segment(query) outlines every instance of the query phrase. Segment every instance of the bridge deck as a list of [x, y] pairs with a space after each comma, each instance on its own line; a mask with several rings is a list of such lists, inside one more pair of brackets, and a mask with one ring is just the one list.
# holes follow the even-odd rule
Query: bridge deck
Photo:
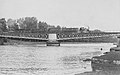
[[[76, 33], [72, 34], [74, 33], [70, 34], [57, 34], [56, 37], [57, 37], [56, 40], [64, 40], [77, 39], [91, 38], [102, 37], [110, 37], [108, 36], [112, 37], [119, 36], [120, 34], [120, 33], [113, 33], [115, 34], [109, 33], [85, 33], [87, 34]], [[14, 33], [2, 33], [1, 35], [0, 33], [0, 37], [5, 38], [14, 38], [12, 39], [16, 38], [21, 39], [26, 39], [39, 40], [45, 40], [46, 41], [50, 39], [47, 37], [49, 37], [48, 34], [42, 34], [36, 33], [32, 33], [28, 34], [30, 33], [25, 33], [21, 34], [20, 32], [20, 34]]]

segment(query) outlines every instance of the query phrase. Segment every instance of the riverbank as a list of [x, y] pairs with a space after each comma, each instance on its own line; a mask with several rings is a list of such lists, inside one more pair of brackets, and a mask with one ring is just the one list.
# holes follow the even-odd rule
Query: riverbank
[[27, 41], [15, 40], [8, 39], [7, 42], [3, 43], [6, 45], [33, 45], [42, 44], [46, 44], [46, 42], [37, 42]]
[[[8, 42], [4, 42], [4, 45], [33, 45], [44, 44], [45, 46], [46, 42], [39, 42], [27, 41], [16, 40], [12, 40], [10, 39], [8, 40], [6, 41]], [[91, 44], [96, 43], [94, 44], [101, 43], [107, 43], [105, 42], [60, 42], [60, 44]], [[108, 43], [110, 43], [109, 41]]]
[[120, 71], [97, 71], [99, 72], [95, 71], [97, 72], [86, 72], [78, 74], [74, 74], [77, 75], [120, 75]]

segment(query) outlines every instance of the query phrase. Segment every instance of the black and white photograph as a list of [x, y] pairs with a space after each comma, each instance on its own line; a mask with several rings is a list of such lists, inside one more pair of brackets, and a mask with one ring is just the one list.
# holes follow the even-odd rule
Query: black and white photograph
[[0, 75], [120, 75], [120, 0], [0, 0]]

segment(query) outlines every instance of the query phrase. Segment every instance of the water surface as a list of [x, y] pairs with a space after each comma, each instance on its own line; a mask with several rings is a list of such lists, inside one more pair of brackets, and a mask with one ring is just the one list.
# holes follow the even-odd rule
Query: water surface
[[[108, 51], [110, 47], [113, 47], [113, 44], [111, 43], [77, 43], [75, 44], [61, 44], [61, 46], [59, 47], [51, 46], [45, 46], [45, 44], [27, 45], [8, 45], [0, 46], [0, 75], [73, 75], [78, 73], [87, 72], [85, 71], [90, 71], [92, 70], [91, 67], [90, 62], [83, 62], [83, 60], [87, 58], [91, 58], [92, 56], [101, 55], [103, 52]], [[101, 51], [100, 49], [102, 48], [103, 50]]]

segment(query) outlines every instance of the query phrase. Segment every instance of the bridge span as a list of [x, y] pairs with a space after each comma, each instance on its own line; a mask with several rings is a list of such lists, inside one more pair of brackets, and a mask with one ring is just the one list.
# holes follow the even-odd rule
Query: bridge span
[[17, 33], [17, 34], [13, 32], [14, 33], [0, 33], [0, 38], [3, 39], [11, 39], [12, 41], [12, 39], [16, 40], [20, 40], [25, 41], [23, 40], [28, 41], [26, 40], [31, 41], [32, 40], [33, 41], [42, 42], [40, 41], [45, 42], [50, 41], [52, 40], [49, 38], [53, 36], [50, 36], [50, 34], [54, 34], [53, 38], [54, 36], [54, 40], [51, 41], [54, 41], [55, 41], [55, 44], [57, 40], [58, 43], [67, 41], [72, 40], [84, 39], [97, 38], [108, 37], [117, 38], [115, 37], [120, 36], [120, 33], [116, 32], [118, 33], [111, 33], [105, 32], [107, 33], [103, 32], [105, 33], [43, 33], [45, 34], [37, 33], [24, 33], [20, 34], [22, 33]]

